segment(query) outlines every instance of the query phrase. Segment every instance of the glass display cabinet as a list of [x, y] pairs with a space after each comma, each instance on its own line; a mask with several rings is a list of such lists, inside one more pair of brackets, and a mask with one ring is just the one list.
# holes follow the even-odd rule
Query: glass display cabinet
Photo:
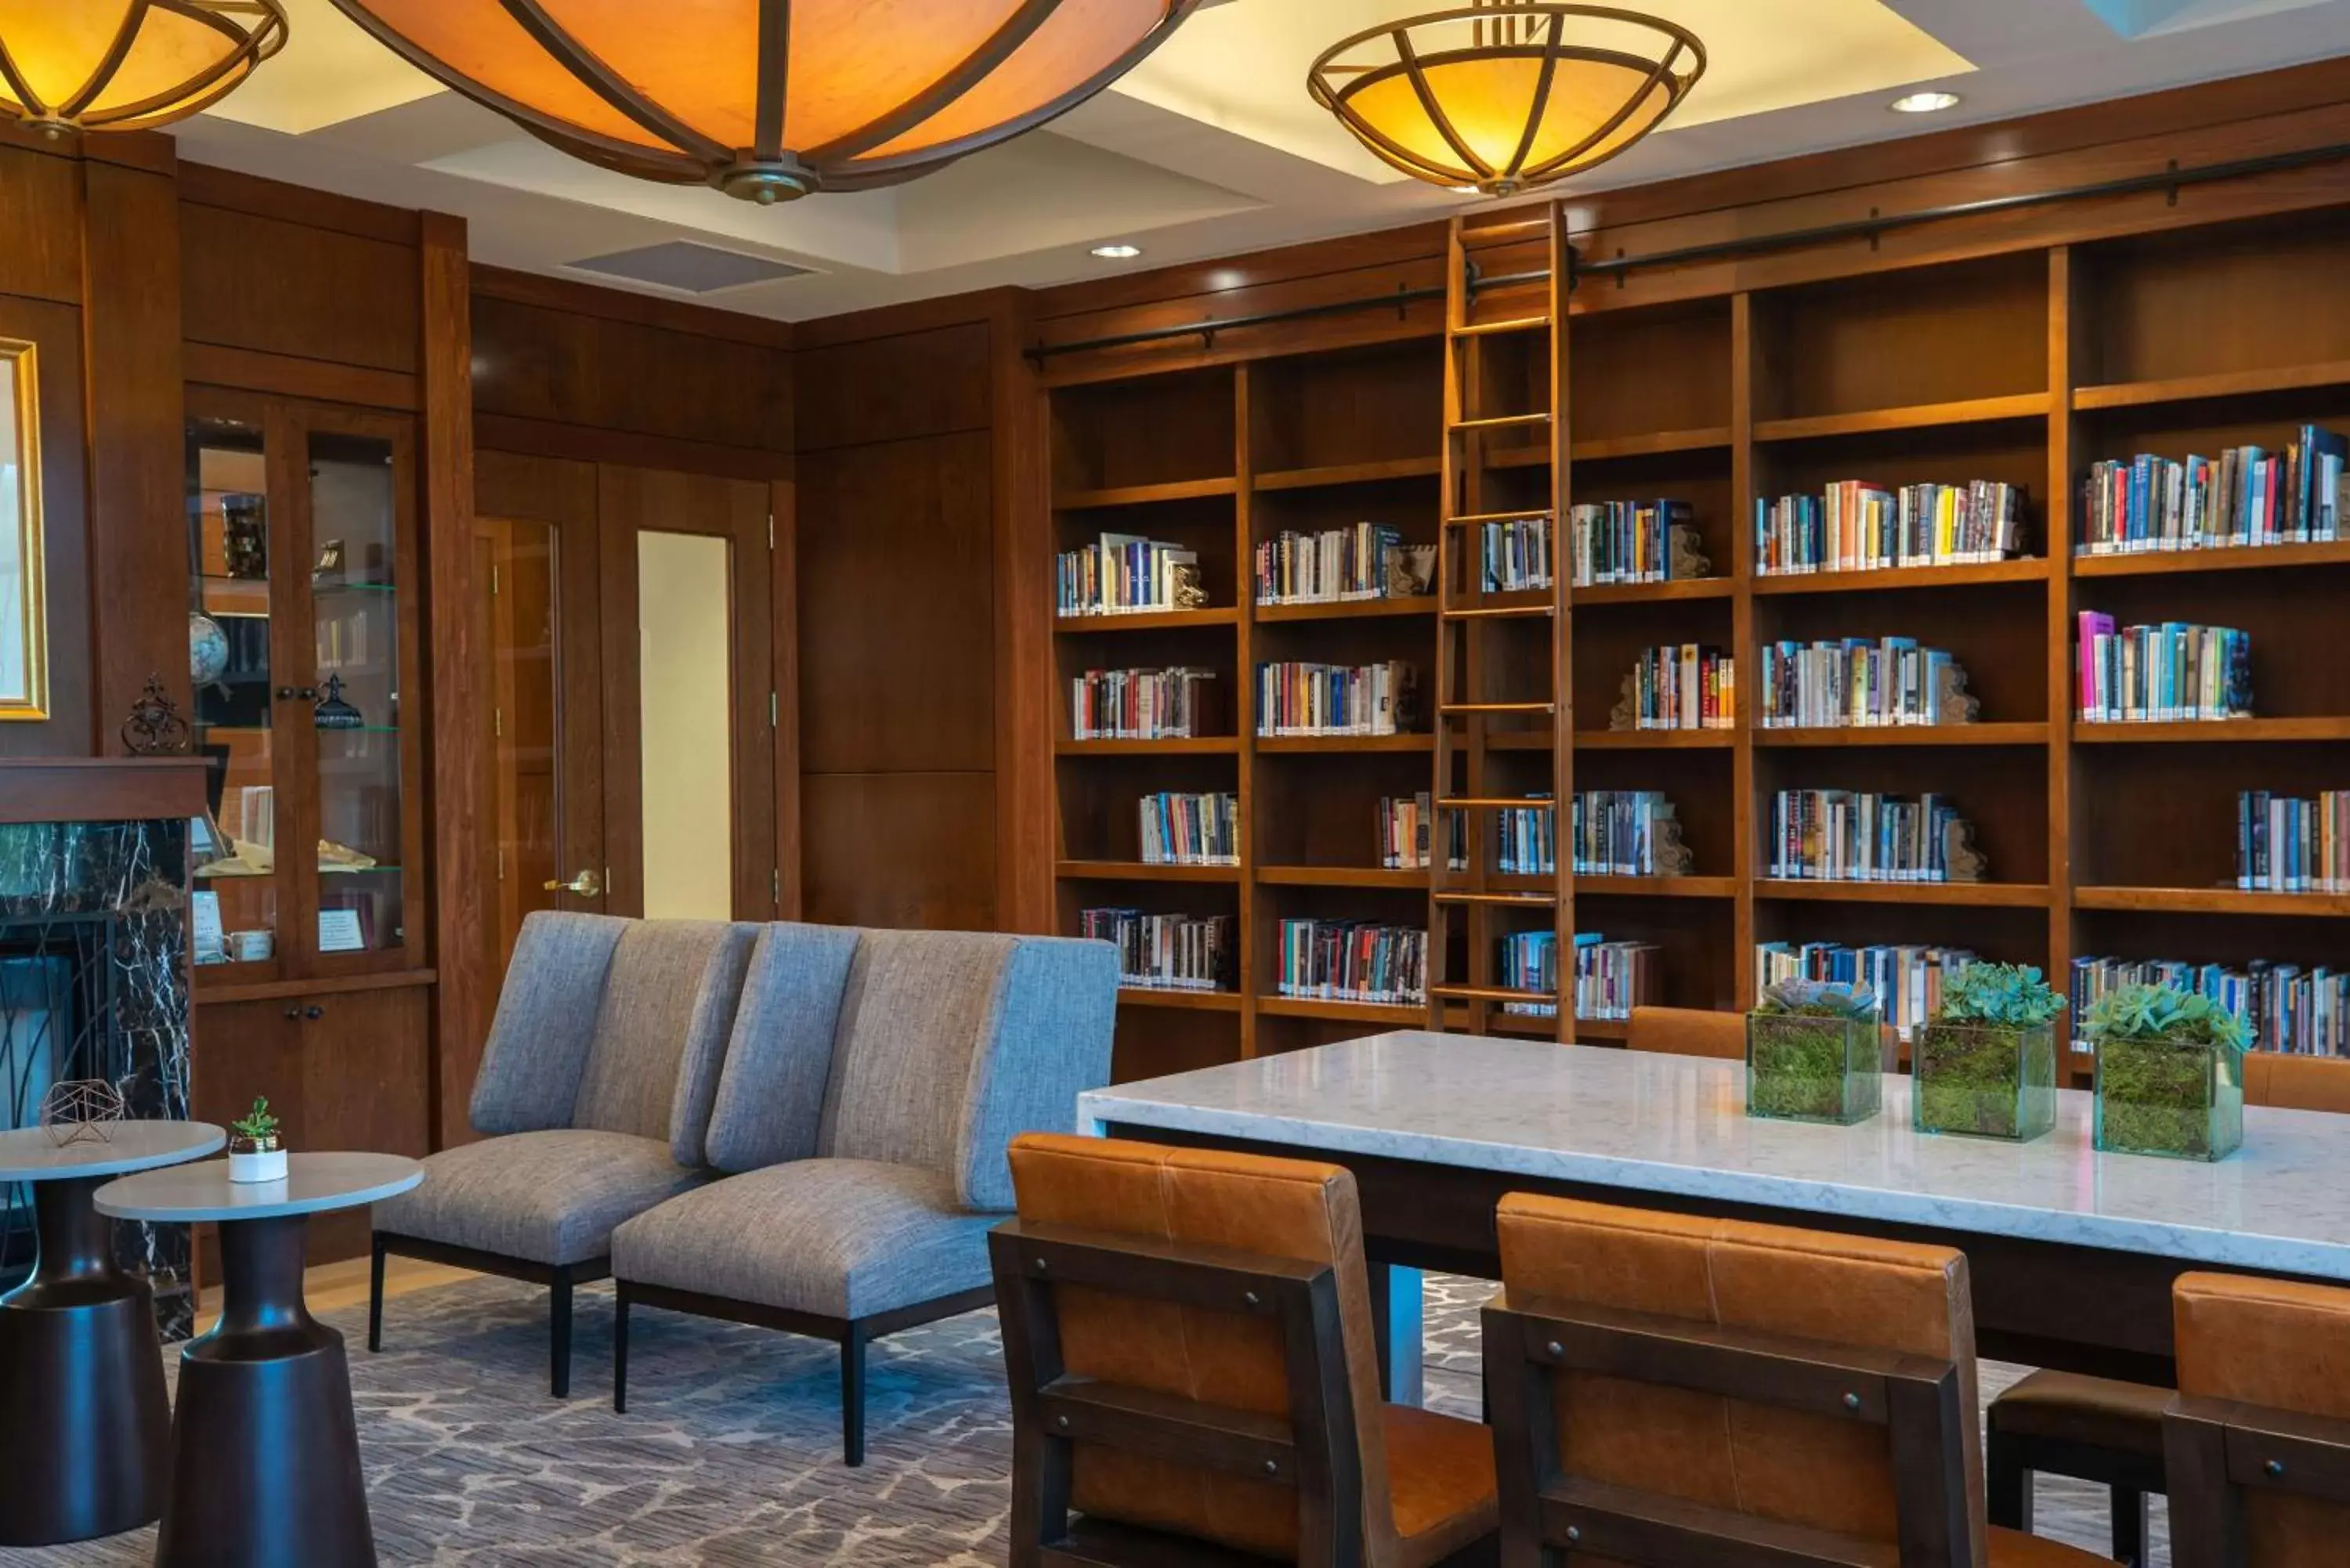
[[420, 690], [415, 598], [418, 477], [413, 419], [192, 388], [187, 434], [192, 676], [195, 742], [209, 763], [209, 816], [195, 831], [196, 955], [201, 972], [261, 981], [413, 969], [424, 963], [420, 879], [411, 877], [421, 836], [421, 739], [404, 721], [403, 697]]

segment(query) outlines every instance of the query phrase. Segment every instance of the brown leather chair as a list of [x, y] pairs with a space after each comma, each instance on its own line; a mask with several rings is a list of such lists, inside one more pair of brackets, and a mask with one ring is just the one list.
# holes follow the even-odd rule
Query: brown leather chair
[[1509, 1195], [1496, 1215], [1505, 1292], [1484, 1314], [1485, 1368], [1498, 1448], [1504, 1561], [1668, 1568], [1700, 1563], [1952, 1564], [1956, 1568], [2086, 1568], [2104, 1560], [2054, 1542], [1986, 1526], [1977, 1423], [1976, 1365], [1966, 1259], [1955, 1250], [1524, 1195]]
[[1414, 1568], [1492, 1563], [1496, 1513], [1492, 1444], [1487, 1427], [1380, 1400], [1357, 1199], [1352, 1174], [1333, 1165], [1031, 1133], [1010, 1147], [1019, 1218], [990, 1235], [1014, 1415], [1013, 1567], [1295, 1563], [1305, 1568]]
[[1630, 1050], [1742, 1061], [1745, 1052], [1745, 1014], [1736, 1012], [1664, 1007], [1635, 1007], [1631, 1014], [1627, 1044]]
[[[2053, 1473], [2105, 1485], [2111, 1494], [2113, 1557], [2124, 1564], [2142, 1564], [2147, 1561], [2147, 1496], [2168, 1490], [2163, 1417], [2171, 1390], [2110, 1379], [2041, 1369], [2027, 1376], [1991, 1403], [1988, 1413], [1990, 1511], [1994, 1522], [2014, 1528], [2029, 1527], [2033, 1473]], [[2350, 1112], [2350, 1059], [2253, 1052], [2244, 1058], [2245, 1103], [2293, 1109]]]
[[2350, 1289], [2253, 1277], [2189, 1272], [2174, 1283], [2174, 1321], [2179, 1389], [2165, 1417], [2172, 1559], [2178, 1568], [2310, 1568], [2350, 1560]]

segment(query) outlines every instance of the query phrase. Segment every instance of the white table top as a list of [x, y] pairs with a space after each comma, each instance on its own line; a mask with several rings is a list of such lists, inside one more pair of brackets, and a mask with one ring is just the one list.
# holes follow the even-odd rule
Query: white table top
[[194, 1160], [221, 1150], [227, 1138], [223, 1128], [210, 1124], [172, 1120], [124, 1120], [103, 1124], [105, 1137], [88, 1137], [62, 1146], [54, 1141], [50, 1128], [36, 1127], [0, 1132], [0, 1182], [35, 1181], [114, 1176]]
[[1118, 1122], [1320, 1150], [1377, 1156], [1978, 1233], [2098, 1247], [2242, 1268], [2350, 1281], [2350, 1116], [2247, 1106], [2243, 1148], [2218, 1164], [2095, 1152], [2089, 1093], [2061, 1090], [2055, 1129], [2027, 1145], [1912, 1132], [1908, 1076], [1887, 1075], [1879, 1116], [1849, 1128], [1745, 1116], [1742, 1063], [1412, 1031], [1402, 1032], [1090, 1092], [1078, 1100], [1081, 1129]]
[[118, 1179], [99, 1189], [92, 1199], [99, 1211], [120, 1219], [184, 1223], [284, 1218], [364, 1206], [403, 1193], [423, 1180], [423, 1167], [411, 1158], [369, 1153], [296, 1153], [289, 1155], [287, 1178], [272, 1182], [231, 1183], [226, 1159], [157, 1170]]

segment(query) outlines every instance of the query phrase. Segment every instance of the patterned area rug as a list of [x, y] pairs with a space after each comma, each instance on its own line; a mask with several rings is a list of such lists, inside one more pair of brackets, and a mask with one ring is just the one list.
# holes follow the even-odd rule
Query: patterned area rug
[[[481, 1280], [402, 1296], [388, 1305], [385, 1353], [365, 1353], [363, 1310], [328, 1318], [348, 1337], [380, 1553], [385, 1565], [543, 1565], [546, 1568], [721, 1568], [777, 1564], [870, 1568], [993, 1568], [1003, 1562], [1010, 1438], [994, 1315], [976, 1314], [879, 1341], [869, 1353], [868, 1464], [858, 1471], [839, 1466], [837, 1359], [830, 1346], [776, 1334], [640, 1309], [632, 1336], [629, 1414], [609, 1409], [609, 1297], [582, 1293], [573, 1398], [558, 1405], [545, 1393], [543, 1295], [506, 1281]], [[1477, 1309], [1492, 1288], [1474, 1281], [1430, 1279], [1429, 1405], [1471, 1417], [1479, 1410]], [[152, 1560], [152, 1530], [75, 1547], [0, 1552], [5, 1568], [134, 1568]], [[2101, 1495], [2043, 1480], [2041, 1531], [2101, 1551], [2106, 1527]], [[1985, 1365], [1985, 1396], [2017, 1374]]]

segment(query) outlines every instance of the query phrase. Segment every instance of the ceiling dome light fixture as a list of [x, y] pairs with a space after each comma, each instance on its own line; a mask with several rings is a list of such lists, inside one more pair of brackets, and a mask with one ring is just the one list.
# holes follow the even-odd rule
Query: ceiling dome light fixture
[[639, 0], [334, 0], [342, 12], [421, 70], [573, 156], [627, 175], [677, 183], [706, 182], [730, 194], [768, 204], [818, 191], [854, 191], [904, 182], [1038, 126], [1102, 90], [1167, 37], [1199, 0], [672, 0], [657, 7]]
[[70, 130], [134, 130], [158, 127], [199, 112], [234, 89], [287, 40], [287, 20], [281, 0], [0, 0], [0, 118], [57, 138]]
[[1705, 51], [1696, 36], [1674, 24], [1626, 10], [1530, 0], [1478, 0], [1465, 7], [1415, 16], [1356, 33], [1326, 51], [1309, 71], [1309, 91], [1375, 155], [1407, 174], [1440, 185], [1504, 196], [1555, 182], [1616, 156], [1648, 134], [1678, 106], [1704, 69]]
[[1128, 243], [1102, 244], [1092, 247], [1089, 254], [1097, 258], [1115, 260], [1133, 259], [1144, 254], [1140, 246]]
[[1959, 95], [1944, 90], [1922, 90], [1897, 98], [1887, 107], [1893, 111], [1906, 113], [1928, 113], [1949, 109], [1961, 102]]

